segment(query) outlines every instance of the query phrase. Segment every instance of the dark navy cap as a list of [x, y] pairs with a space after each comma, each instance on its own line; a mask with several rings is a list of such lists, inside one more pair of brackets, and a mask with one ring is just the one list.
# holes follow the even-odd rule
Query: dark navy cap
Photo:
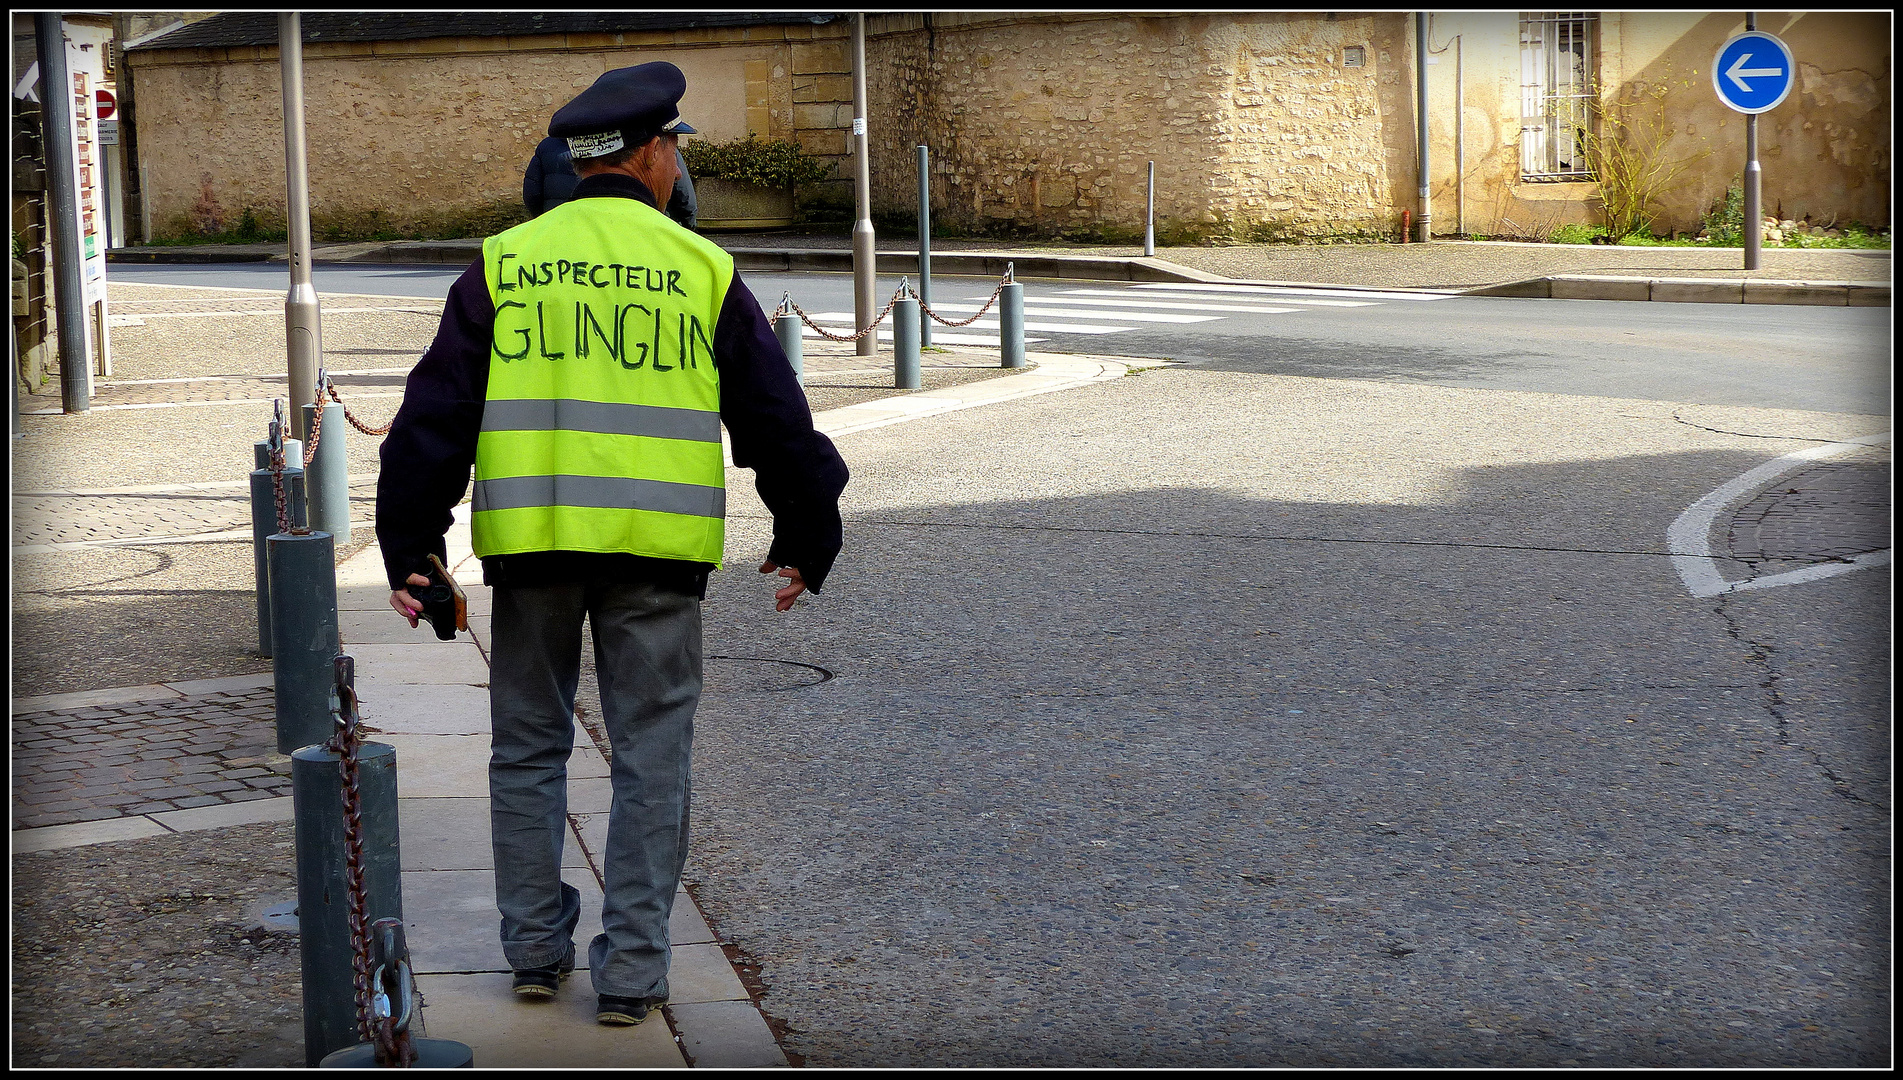
[[679, 118], [678, 104], [686, 89], [686, 78], [677, 66], [662, 60], [607, 72], [553, 115], [547, 134], [567, 139], [574, 158], [581, 160], [608, 155], [661, 134], [691, 134], [698, 133]]

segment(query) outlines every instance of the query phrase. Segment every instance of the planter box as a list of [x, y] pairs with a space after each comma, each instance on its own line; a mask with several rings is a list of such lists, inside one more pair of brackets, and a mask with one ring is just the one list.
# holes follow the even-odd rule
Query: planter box
[[791, 188], [775, 188], [711, 178], [698, 178], [694, 179], [697, 226], [701, 231], [714, 231], [782, 227], [792, 225], [794, 217], [794, 194]]

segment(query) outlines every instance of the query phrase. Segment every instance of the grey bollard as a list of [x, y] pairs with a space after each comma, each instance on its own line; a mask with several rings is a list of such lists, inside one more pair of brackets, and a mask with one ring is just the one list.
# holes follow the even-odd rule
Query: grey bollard
[[1149, 161], [1148, 166], [1148, 178], [1145, 227], [1143, 253], [1146, 258], [1155, 256], [1154, 235], [1154, 161]]
[[920, 361], [920, 306], [917, 297], [907, 295], [895, 301], [893, 308], [895, 388], [904, 390], [917, 389], [921, 386]]
[[[319, 745], [306, 745], [291, 754], [306, 1066], [317, 1066], [327, 1055], [360, 1042], [354, 986], [354, 951], [350, 935], [346, 845], [339, 755]], [[378, 918], [402, 916], [395, 748], [387, 744], [364, 742], [359, 745], [358, 790], [360, 794], [366, 929]]]
[[1023, 290], [1021, 284], [1013, 281], [1003, 286], [999, 297], [1001, 368], [1021, 368], [1025, 366], [1025, 350], [1023, 312]]
[[[267, 538], [279, 531], [276, 509], [276, 491], [272, 473], [267, 464], [249, 473], [254, 551], [254, 574], [260, 655], [269, 659], [273, 655], [267, 549]], [[287, 512], [294, 527], [305, 524], [304, 475], [302, 469], [287, 467], [284, 474]], [[298, 444], [291, 440], [286, 447], [295, 448]], [[260, 451], [259, 457], [264, 457], [269, 451]]]
[[[265, 659], [272, 656], [266, 538], [280, 529], [277, 522], [275, 488], [269, 464], [269, 440], [258, 440], [254, 445], [255, 470], [250, 474], [250, 484], [254, 550], [254, 576], [258, 624], [259, 652]], [[301, 444], [296, 440], [285, 440], [285, 480], [287, 512], [294, 526], [305, 524], [305, 506], [302, 469], [290, 463], [301, 461]]]
[[267, 538], [268, 579], [272, 602], [271, 615], [277, 746], [280, 754], [329, 739], [334, 727], [328, 703], [333, 680], [332, 661], [340, 646], [336, 593], [333, 538], [327, 532], [315, 531], [302, 535], [280, 533]]
[[[474, 1068], [472, 1048], [462, 1042], [412, 1036], [412, 1044], [417, 1056], [411, 1068]], [[360, 1043], [328, 1055], [317, 1064], [324, 1068], [377, 1068], [374, 1044]]]
[[801, 322], [798, 316], [789, 310], [777, 317], [774, 321], [775, 333], [798, 381], [803, 386], [803, 343], [801, 333]]
[[[350, 533], [346, 440], [347, 425], [341, 404], [333, 402], [324, 405], [316, 448], [305, 479], [311, 528], [330, 532], [339, 547], [350, 542]], [[304, 405], [302, 417], [305, 431], [310, 431], [317, 405]]]

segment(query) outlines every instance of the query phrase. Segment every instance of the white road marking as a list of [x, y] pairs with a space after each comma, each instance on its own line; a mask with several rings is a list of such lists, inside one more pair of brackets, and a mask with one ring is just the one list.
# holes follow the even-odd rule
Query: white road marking
[[[1037, 306], [1046, 302], [1046, 298], [1027, 299], [1022, 314], [1048, 317], [1073, 318], [1083, 315], [1092, 315], [1144, 322], [1191, 323], [1220, 320], [1223, 316], [1173, 314], [1150, 311], [1138, 311], [1134, 312], [1099, 310], [1076, 312], [1061, 309], [1041, 308]], [[976, 312], [983, 306], [975, 303], [941, 303], [934, 305], [934, 310], [962, 312]]]
[[1390, 292], [1230, 284], [1167, 283], [1138, 284], [1131, 288], [1155, 291], [1190, 292], [1241, 293], [1255, 295], [1267, 300], [1274, 300], [1284, 295], [1372, 299], [1388, 301], [1428, 301], [1444, 299], [1460, 295], [1456, 293]]
[[[1034, 322], [1026, 320], [1023, 329], [1051, 332], [1082, 334], [1107, 334], [1135, 330], [1130, 326], [1106, 326], [1091, 324], [1061, 324]], [[841, 312], [829, 312], [808, 316], [814, 323], [823, 322], [852, 326], [856, 320], [854, 314]], [[980, 329], [998, 329], [1000, 324], [996, 319], [982, 319], [968, 325]], [[934, 334], [934, 339], [938, 341], [938, 335]]]
[[1718, 515], [1782, 476], [1815, 461], [1890, 441], [1893, 433], [1888, 432], [1798, 450], [1746, 472], [1697, 501], [1675, 520], [1667, 532], [1668, 548], [1680, 577], [1693, 596], [1703, 598], [1731, 592], [1799, 584], [1891, 562], [1891, 549], [1867, 553], [1844, 563], [1825, 563], [1788, 572], [1739, 581], [1727, 581], [1718, 570], [1718, 561], [1710, 545], [1710, 535]]
[[[200, 318], [242, 316], [272, 316], [283, 317], [282, 308], [273, 309], [172, 312], [144, 312], [128, 317], [143, 320], [178, 318]], [[402, 307], [343, 307], [322, 309], [322, 314], [329, 315], [348, 313], [413, 313], [434, 316], [440, 315], [440, 309], [429, 309], [416, 306]]]
[[[946, 333], [934, 329], [932, 336], [933, 344], [952, 344], [996, 347], [1000, 344], [998, 336], [977, 336]], [[809, 327], [802, 326], [801, 333], [803, 338], [821, 338], [820, 334]], [[880, 330], [875, 332], [881, 341], [890, 341], [894, 339], [893, 331]], [[1025, 343], [1044, 342], [1045, 338], [1025, 337]]]
[[[1067, 290], [1064, 297], [1040, 296], [1037, 301], [1043, 303], [1127, 304], [1158, 308], [1254, 313], [1280, 313], [1296, 309], [1285, 307], [1266, 307], [1241, 304], [1175, 303], [1162, 301], [1209, 301], [1219, 298], [1206, 295], [1167, 293], [1141, 293], [1141, 299], [1129, 299], [1132, 295], [1127, 288], [1122, 290], [1105, 290], [1085, 289]], [[1303, 307], [1354, 307], [1377, 306], [1376, 302], [1279, 297], [1271, 298], [1275, 304], [1291, 304]], [[1123, 300], [1099, 300], [1069, 299], [1073, 296], [1123, 297]]]

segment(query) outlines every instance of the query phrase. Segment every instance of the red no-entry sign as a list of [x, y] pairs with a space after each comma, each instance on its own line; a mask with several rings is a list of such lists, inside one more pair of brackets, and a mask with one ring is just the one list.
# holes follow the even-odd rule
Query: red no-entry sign
[[96, 118], [101, 120], [108, 119], [114, 116], [116, 112], [116, 98], [112, 92], [103, 89], [96, 91]]

